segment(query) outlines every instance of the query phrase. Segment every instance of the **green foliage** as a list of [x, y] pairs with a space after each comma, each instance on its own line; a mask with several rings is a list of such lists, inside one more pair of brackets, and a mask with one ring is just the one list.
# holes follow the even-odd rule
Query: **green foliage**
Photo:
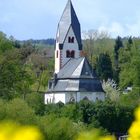
[[123, 47], [123, 43], [121, 37], [119, 35], [116, 40], [114, 49], [115, 55], [116, 66], [118, 65], [117, 62], [118, 64], [119, 54], [119, 49]]
[[119, 133], [126, 133], [133, 119], [133, 108], [125, 106], [122, 106], [112, 102], [98, 102], [95, 106], [94, 113], [93, 111], [94, 116], [99, 122], [103, 128], [106, 128], [109, 132], [114, 133], [112, 132]]
[[61, 106], [58, 105], [60, 104], [49, 104], [45, 106], [45, 114], [47, 115], [54, 114], [52, 115], [60, 116], [60, 112]]
[[36, 122], [36, 118], [34, 117], [36, 117], [34, 113], [34, 110], [29, 107], [27, 103], [23, 100], [19, 99], [13, 99], [13, 100], [7, 103], [6, 108], [6, 115], [5, 119], [11, 120], [22, 123], [23, 124], [34, 124]]
[[106, 94], [106, 98], [109, 100], [113, 101], [114, 102], [119, 102], [120, 98], [121, 92], [115, 88], [113, 88], [110, 84], [108, 80], [107, 82], [103, 82], [103, 86], [102, 84], [104, 90]]
[[92, 114], [93, 110], [92, 106], [92, 102], [91, 102], [87, 100], [85, 100], [81, 101], [78, 105], [78, 110], [83, 113], [81, 113], [82, 117], [82, 121], [87, 124], [90, 124], [92, 120]]
[[8, 39], [7, 39], [6, 35], [2, 32], [0, 32], [0, 54], [4, 52], [13, 48], [13, 46], [12, 42]]
[[39, 123], [40, 125], [40, 129], [41, 127], [42, 133], [43, 131], [47, 140], [70, 140], [74, 138], [77, 134], [77, 133], [81, 131], [81, 127], [83, 131], [83, 128], [80, 124], [80, 128], [78, 124], [74, 123], [70, 120], [67, 118], [57, 118], [54, 116], [43, 116], [45, 117], [41, 118]]
[[0, 97], [8, 100], [17, 97], [21, 97], [24, 99], [26, 98], [27, 94], [31, 93], [33, 91], [38, 92], [42, 91], [46, 91], [47, 87], [48, 80], [51, 77], [53, 69], [53, 60], [51, 59], [48, 60], [48, 56], [45, 54], [49, 54], [49, 50], [44, 50], [41, 52], [37, 49], [29, 42], [28, 42], [21, 44], [12, 37], [10, 37], [10, 39], [6, 38], [6, 34], [0, 33], [0, 74], [1, 72], [0, 81]]
[[[53, 73], [54, 59], [51, 59], [53, 50], [51, 47], [45, 48], [40, 43], [37, 48], [31, 41], [19, 43], [15, 41], [12, 36], [9, 40], [4, 33], [0, 33], [0, 104], [0, 120], [8, 119], [24, 124], [33, 124], [39, 126], [47, 140], [68, 140], [72, 139], [81, 131], [85, 129], [89, 130], [95, 128], [99, 128], [111, 133], [126, 133], [132, 121], [133, 117], [132, 113], [134, 109], [140, 103], [140, 60], [140, 38], [130, 38], [132, 37], [121, 39], [119, 36], [116, 40], [112, 39], [105, 33], [101, 34], [95, 31], [96, 32], [88, 32], [89, 37], [83, 41], [85, 51], [90, 62], [101, 78], [106, 80], [113, 77], [118, 82], [119, 80], [119, 88], [123, 91], [118, 91], [106, 85], [104, 88], [106, 92], [107, 98], [105, 102], [98, 101], [93, 103], [87, 100], [82, 101], [79, 103], [68, 104], [64, 105], [63, 103], [44, 105], [42, 92], [46, 92], [47, 88], [47, 84]], [[126, 95], [121, 94], [126, 87], [130, 86], [134, 89]], [[21, 99], [17, 99], [18, 96]]]
[[6, 114], [6, 105], [5, 107], [6, 102], [4, 100], [0, 99], [0, 120], [3, 120], [5, 118]]
[[113, 74], [112, 63], [109, 55], [107, 54], [100, 54], [98, 59], [97, 62], [96, 68], [97, 74], [101, 79], [106, 81], [110, 78], [111, 80], [113, 78]]
[[40, 116], [44, 115], [45, 107], [44, 101], [44, 97], [43, 94], [33, 93], [27, 95], [25, 100], [28, 104], [35, 112], [37, 115], [42, 115]]
[[138, 107], [140, 102], [140, 93], [139, 93], [134, 90], [133, 91], [126, 94], [122, 94], [120, 98], [120, 102], [119, 100], [120, 104], [128, 106], [132, 106], [134, 108]]
[[[136, 46], [131, 44], [128, 45], [122, 49], [120, 51], [120, 65], [121, 69], [120, 76], [120, 87], [122, 88], [126, 88], [128, 86], [132, 86], [134, 89], [135, 91], [137, 88], [139, 93], [140, 81], [140, 60], [139, 62], [140, 58], [140, 48]], [[131, 47], [129, 46], [131, 45]]]
[[81, 120], [81, 113], [78, 109], [78, 108], [77, 104], [66, 104], [65, 106], [61, 108], [61, 115], [62, 117], [66, 117], [76, 122], [79, 122], [77, 121]]
[[104, 54], [108, 53], [111, 58], [111, 59], [113, 63], [113, 54], [115, 41], [109, 37], [108, 33], [104, 32], [99, 33], [98, 31], [94, 30], [89, 30], [89, 31], [84, 33], [85, 39], [83, 41], [83, 46], [86, 56], [88, 59], [90, 63], [94, 68], [95, 70], [96, 68], [97, 62], [97, 58], [98, 58], [100, 54]]
[[18, 54], [18, 50], [11, 50], [7, 51], [3, 54], [2, 59], [0, 62], [0, 74], [1, 72], [0, 81], [0, 96], [5, 99], [10, 99], [14, 97], [16, 97], [19, 95], [16, 93], [19, 93], [23, 95], [26, 94], [25, 91], [27, 92], [29, 88], [29, 86], [32, 82], [32, 80], [30, 76], [25, 70], [24, 66], [21, 63], [20, 59], [20, 55]]
[[124, 47], [123, 46], [122, 38], [119, 36], [118, 36], [115, 42], [114, 51], [114, 65], [113, 78], [116, 82], [118, 85], [119, 81], [119, 75], [120, 71], [119, 62], [119, 50]]

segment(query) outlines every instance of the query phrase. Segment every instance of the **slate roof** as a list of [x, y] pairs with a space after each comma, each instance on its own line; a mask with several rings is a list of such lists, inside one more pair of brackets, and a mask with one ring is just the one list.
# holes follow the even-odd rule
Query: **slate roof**
[[65, 40], [67, 34], [71, 26], [72, 26], [73, 30], [79, 45], [79, 46], [81, 50], [81, 31], [80, 24], [78, 20], [77, 16], [73, 7], [71, 0], [68, 0], [67, 4], [64, 10], [59, 23], [58, 26], [59, 37], [57, 37], [57, 39], [60, 44], [63, 44]]
[[91, 67], [88, 61], [85, 57], [79, 57], [81, 58], [70, 59], [63, 67], [57, 75], [57, 78], [62, 78], [60, 79], [65, 78], [95, 78], [97, 77], [95, 73]]
[[102, 88], [101, 82], [100, 81], [97, 77], [94, 71], [91, 67], [88, 61], [85, 57], [80, 58], [70, 59], [67, 64], [63, 67], [54, 79], [50, 81], [52, 86], [50, 87], [48, 92], [104, 92]]

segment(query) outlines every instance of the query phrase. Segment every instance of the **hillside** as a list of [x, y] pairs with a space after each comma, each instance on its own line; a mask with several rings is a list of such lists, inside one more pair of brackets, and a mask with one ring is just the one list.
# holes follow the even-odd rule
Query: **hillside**
[[[111, 37], [85, 39], [83, 42], [84, 54], [88, 59], [95, 70], [99, 78], [104, 84], [104, 89], [106, 92], [106, 98], [104, 102], [102, 101], [93, 102], [86, 100], [84, 100], [78, 103], [70, 102], [65, 105], [62, 103], [44, 105], [44, 93], [47, 91], [48, 81], [53, 76], [54, 68], [54, 46], [44, 47], [48, 45], [48, 42], [43, 45], [38, 41], [31, 41], [33, 42], [26, 41], [18, 43], [8, 38], [2, 33], [0, 33], [0, 120], [3, 121], [8, 119], [13, 121], [22, 125], [26, 125], [30, 124], [38, 127], [44, 135], [46, 140], [70, 140], [76, 137], [81, 132], [86, 130], [90, 131], [96, 128], [101, 129], [104, 135], [110, 134], [121, 135], [126, 134], [133, 120], [133, 110], [139, 105], [140, 99], [140, 38], [128, 37], [124, 38], [118, 37], [115, 39], [109, 38]], [[127, 87], [131, 87], [131, 91], [124, 92]], [[41, 46], [36, 45], [33, 43], [39, 44]]]

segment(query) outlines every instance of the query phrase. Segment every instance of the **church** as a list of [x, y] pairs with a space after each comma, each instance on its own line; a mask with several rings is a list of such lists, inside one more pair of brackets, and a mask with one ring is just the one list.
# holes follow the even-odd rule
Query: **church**
[[72, 4], [71, 0], [68, 0], [68, 1], [58, 24], [57, 32], [56, 36], [55, 57], [55, 66], [54, 77], [49, 81], [48, 86], [48, 90], [46, 94], [45, 95], [45, 104], [63, 102], [64, 104], [70, 102], [78, 102], [81, 100], [91, 100], [89, 101], [104, 100], [105, 98], [105, 93], [102, 87], [102, 85], [99, 78], [97, 77], [95, 72], [89, 63], [86, 57], [83, 57], [82, 52], [83, 48], [82, 46], [81, 31], [80, 24]]

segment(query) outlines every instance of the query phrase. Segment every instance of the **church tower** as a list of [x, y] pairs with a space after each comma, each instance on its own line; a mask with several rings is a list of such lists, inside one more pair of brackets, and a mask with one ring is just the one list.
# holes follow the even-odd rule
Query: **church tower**
[[100, 100], [104, 101], [105, 99], [105, 93], [102, 87], [100, 80], [86, 58], [81, 56], [82, 52], [82, 48], [81, 33], [80, 24], [77, 17], [72, 4], [71, 0], [68, 0], [68, 1], [61, 18], [58, 25], [57, 33], [56, 37], [55, 58], [55, 72], [54, 76], [48, 83], [48, 90], [45, 94], [45, 103], [47, 104], [52, 103], [56, 103], [61, 102], [65, 104], [65, 103], [72, 102], [78, 102], [82, 100], [88, 100], [93, 101]]
[[60, 69], [64, 67], [65, 63], [66, 65], [68, 61], [73, 58], [79, 58], [82, 50], [81, 33], [80, 23], [79, 22], [76, 14], [72, 4], [71, 0], [68, 0], [67, 4], [64, 10], [60, 20], [58, 24], [58, 27], [56, 37], [55, 57], [55, 73], [57, 74], [60, 70]]

